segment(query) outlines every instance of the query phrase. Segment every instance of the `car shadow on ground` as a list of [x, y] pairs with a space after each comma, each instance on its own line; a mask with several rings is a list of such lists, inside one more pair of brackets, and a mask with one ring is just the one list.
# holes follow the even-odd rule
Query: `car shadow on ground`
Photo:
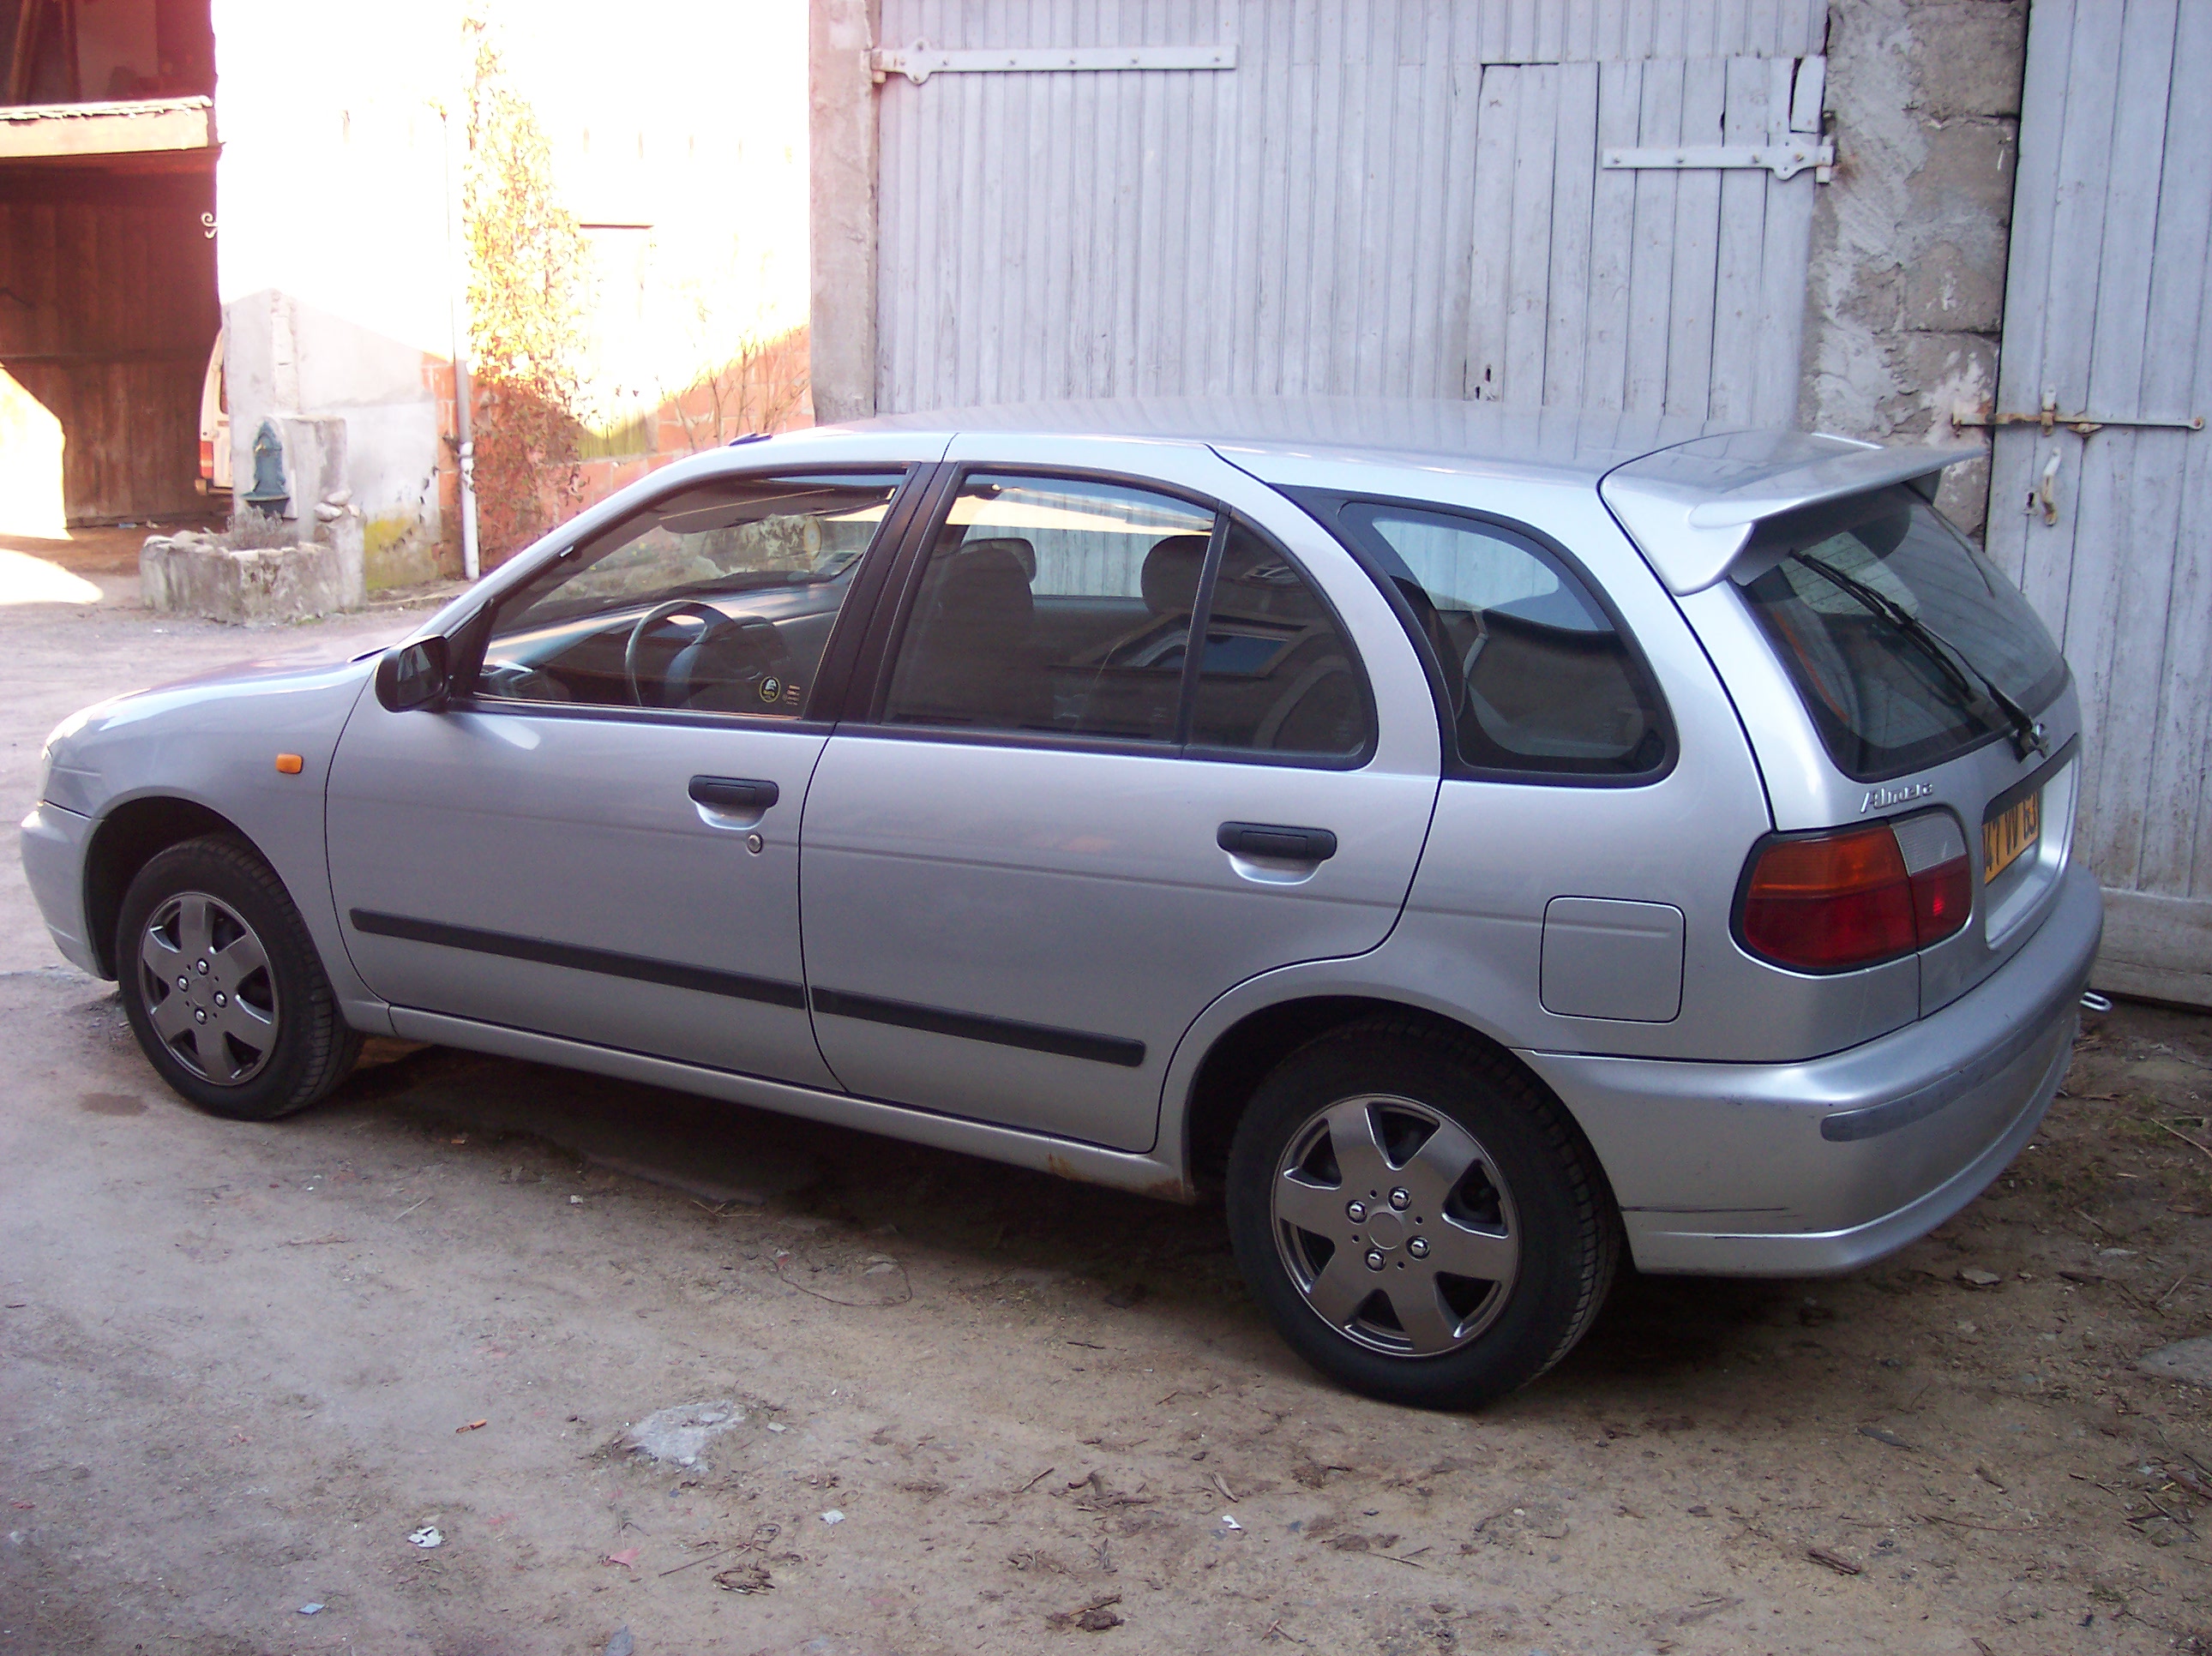
[[[1119, 1310], [1144, 1303], [1227, 1319], [1247, 1347], [1266, 1338], [1262, 1317], [1243, 1291], [1216, 1201], [1184, 1207], [962, 1155], [653, 1087], [510, 1059], [383, 1040], [371, 1041], [362, 1066], [316, 1114], [338, 1120], [374, 1112], [410, 1123], [455, 1157], [486, 1154], [511, 1141], [533, 1141], [582, 1165], [657, 1186], [660, 1199], [717, 1210], [792, 1212], [902, 1240], [902, 1250], [931, 1252], [960, 1270], [1055, 1277]], [[1769, 1393], [1802, 1359], [1808, 1388], [1824, 1380], [1819, 1339], [1787, 1338], [1833, 1319], [1820, 1284], [1642, 1276], [1626, 1267], [1596, 1326], [1545, 1389], [1605, 1392], [1623, 1380], [1674, 1386], [1724, 1368], [1747, 1350], [1765, 1350]]]

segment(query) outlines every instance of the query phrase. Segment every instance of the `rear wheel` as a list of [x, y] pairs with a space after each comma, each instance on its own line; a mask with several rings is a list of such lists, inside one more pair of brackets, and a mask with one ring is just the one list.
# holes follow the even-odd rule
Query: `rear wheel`
[[218, 834], [185, 842], [154, 856], [133, 880], [120, 907], [116, 948], [121, 999], [143, 1051], [173, 1089], [204, 1110], [236, 1119], [270, 1119], [307, 1107], [334, 1089], [358, 1057], [362, 1037], [345, 1025], [306, 926], [275, 873], [240, 840]]
[[1262, 1084], [1240, 1122], [1229, 1162], [1228, 1207], [1232, 1240], [1247, 1281], [1288, 1342], [1313, 1365], [1352, 1389], [1386, 1400], [1437, 1407], [1474, 1407], [1527, 1383], [1563, 1358], [1588, 1329], [1608, 1291], [1620, 1253], [1619, 1224], [1594, 1159], [1555, 1101], [1502, 1054], [1419, 1022], [1382, 1019], [1346, 1027], [1291, 1054]]

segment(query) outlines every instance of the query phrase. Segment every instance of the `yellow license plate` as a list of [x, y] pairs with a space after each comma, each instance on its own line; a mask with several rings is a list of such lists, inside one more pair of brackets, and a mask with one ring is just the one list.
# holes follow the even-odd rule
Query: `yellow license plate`
[[2040, 832], [2040, 791], [2028, 794], [2001, 814], [1985, 820], [1983, 828], [1984, 847], [1984, 884], [1994, 881], [2018, 858], [2039, 843]]

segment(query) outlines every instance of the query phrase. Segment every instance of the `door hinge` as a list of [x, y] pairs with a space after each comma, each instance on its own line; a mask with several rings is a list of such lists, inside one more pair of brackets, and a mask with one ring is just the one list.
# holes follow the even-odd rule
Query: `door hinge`
[[1233, 45], [1206, 46], [1150, 46], [943, 51], [919, 40], [910, 48], [877, 49], [869, 54], [872, 78], [878, 85], [890, 75], [902, 74], [917, 86], [939, 73], [1012, 73], [1108, 72], [1140, 70], [1231, 70], [1236, 67], [1237, 50]]
[[1817, 55], [1801, 59], [1770, 58], [1766, 143], [1711, 145], [1683, 144], [1606, 149], [1601, 157], [1601, 169], [1698, 170], [1758, 168], [1770, 171], [1778, 179], [1786, 180], [1811, 167], [1819, 184], [1830, 183], [1836, 155], [1833, 143], [1823, 142], [1826, 58]]
[[1740, 146], [1688, 146], [1606, 149], [1601, 156], [1604, 169], [1674, 169], [1678, 170], [1765, 168], [1780, 179], [1787, 179], [1809, 167], [1815, 169], [1819, 181], [1826, 182], [1835, 157], [1833, 144], [1796, 139], [1780, 144]]

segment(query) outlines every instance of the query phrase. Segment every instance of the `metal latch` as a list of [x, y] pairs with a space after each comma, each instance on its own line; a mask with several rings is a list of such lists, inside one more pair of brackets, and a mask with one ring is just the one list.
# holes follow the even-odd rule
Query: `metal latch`
[[1206, 46], [1150, 46], [943, 51], [931, 48], [926, 41], [917, 41], [910, 49], [877, 49], [870, 53], [871, 76], [878, 85], [890, 75], [903, 74], [917, 86], [939, 73], [1010, 73], [1105, 72], [1139, 70], [1228, 70], [1236, 68], [1237, 51], [1233, 45]]
[[2014, 426], [2035, 426], [2045, 435], [2062, 427], [2084, 437], [2105, 427], [2136, 429], [2166, 429], [2202, 431], [2207, 423], [2203, 416], [2155, 419], [2058, 413], [2056, 387], [2045, 387], [2039, 410], [2033, 412], [1991, 412], [1986, 404], [1955, 408], [1949, 419], [1953, 428], [1992, 429]]

